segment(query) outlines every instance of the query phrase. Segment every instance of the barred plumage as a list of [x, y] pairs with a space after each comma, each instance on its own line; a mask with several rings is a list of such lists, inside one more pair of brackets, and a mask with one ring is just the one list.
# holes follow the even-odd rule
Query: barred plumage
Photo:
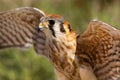
[[90, 23], [88, 28], [83, 34], [79, 35], [79, 36], [77, 40], [77, 47], [76, 56], [77, 64], [79, 64], [79, 66], [83, 65], [87, 66], [91, 66], [92, 69], [98, 80], [118, 80], [118, 79], [120, 76], [120, 31], [105, 23], [100, 21], [93, 21], [91, 22]]
[[[71, 27], [69, 30], [68, 26], [69, 28], [69, 23], [64, 19], [60, 16], [58, 15], [47, 15], [49, 16], [45, 19], [46, 20], [42, 22], [45, 24], [47, 24], [48, 21], [50, 23], [47, 25], [45, 25], [45, 28], [39, 32], [38, 37], [37, 37], [34, 45], [35, 49], [38, 54], [42, 54], [48, 57], [50, 61], [51, 61], [55, 68], [56, 74], [57, 72], [58, 78], [60, 80], [79, 80], [80, 78], [78, 71], [77, 73], [77, 69], [76, 66], [72, 63], [74, 63], [74, 59], [76, 47], [76, 34], [72, 29]], [[37, 38], [42, 38], [40, 37], [42, 33], [45, 33], [44, 40], [45, 41], [43, 41]], [[60, 29], [63, 28], [64, 30], [64, 31]], [[51, 32], [54, 30], [54, 33]]]
[[[100, 21], [91, 21], [89, 25], [87, 30], [84, 33], [77, 36], [75, 32], [71, 27], [68, 21], [58, 15], [47, 15], [41, 11], [33, 8], [20, 8], [18, 9], [12, 10], [0, 13], [0, 49], [10, 47], [26, 47], [30, 45], [28, 44], [33, 44], [35, 49], [36, 53], [41, 54], [47, 57], [51, 62], [54, 66], [56, 72], [58, 76], [58, 79], [63, 80], [117, 80], [120, 76], [120, 31], [105, 23]], [[43, 27], [39, 29], [41, 22]]]
[[[0, 13], [0, 49], [5, 48], [14, 47], [18, 47], [23, 48], [27, 46], [29, 46], [29, 44], [33, 44], [36, 52], [39, 54], [41, 54], [48, 57], [53, 64], [55, 68], [57, 73], [62, 74], [62, 76], [65, 76], [65, 80], [70, 80], [75, 79], [73, 80], [78, 80], [79, 76], [77, 72], [76, 74], [73, 70], [76, 70], [76, 68], [74, 68], [73, 63], [75, 54], [72, 53], [75, 53], [76, 41], [76, 36], [75, 32], [71, 29], [68, 28], [70, 28], [69, 23], [60, 16], [58, 15], [47, 15], [47, 21], [53, 20], [54, 22], [55, 20], [55, 26], [53, 23], [49, 23], [54, 25], [49, 25], [51, 27], [39, 31], [38, 29], [40, 21], [43, 16], [46, 17], [46, 14], [45, 14], [41, 11], [31, 8], [20, 8], [18, 9], [12, 10]], [[71, 76], [73, 75], [77, 75], [77, 77], [75, 76]], [[60, 79], [61, 79], [61, 77], [57, 78]], [[66, 73], [67, 71], [67, 75]], [[53, 27], [54, 26], [54, 29]], [[70, 54], [67, 54], [68, 53]]]
[[41, 17], [45, 16], [45, 14], [41, 11], [34, 8], [27, 7], [25, 8], [18, 8], [16, 9], [3, 12], [0, 13], [0, 48], [11, 47], [29, 47], [33, 40], [33, 35], [36, 35], [37, 33], [37, 26], [39, 25], [39, 21]]

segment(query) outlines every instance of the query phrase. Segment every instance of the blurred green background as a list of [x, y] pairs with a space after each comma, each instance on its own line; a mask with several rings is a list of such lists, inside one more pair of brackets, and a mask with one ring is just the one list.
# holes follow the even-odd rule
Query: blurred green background
[[[59, 14], [61, 15], [68, 20], [75, 30], [79, 33], [83, 32], [87, 27], [88, 24], [90, 20], [97, 19], [105, 22], [112, 25], [113, 26], [120, 29], [119, 27], [120, 25], [120, 0], [0, 0], [0, 11], [5, 11], [11, 9], [17, 8], [19, 7], [23, 7], [27, 6], [34, 7], [38, 8], [49, 14]], [[0, 80], [56, 80], [56, 76], [55, 76], [53, 67], [50, 63], [49, 60], [42, 56], [38, 56], [37, 53], [36, 55], [33, 48], [31, 48], [26, 51], [22, 51], [18, 49], [8, 49], [0, 50]]]

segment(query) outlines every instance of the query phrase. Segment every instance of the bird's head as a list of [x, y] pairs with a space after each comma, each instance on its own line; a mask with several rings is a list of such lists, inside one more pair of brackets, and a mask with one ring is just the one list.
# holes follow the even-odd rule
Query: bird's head
[[[75, 39], [76, 35], [74, 31], [70, 25], [69, 22], [59, 15], [53, 14], [51, 15], [49, 15], [46, 17], [41, 18], [39, 25], [39, 29], [37, 30], [42, 31], [44, 31], [42, 32], [47, 31], [47, 33], [50, 33], [49, 36], [51, 33], [52, 37], [57, 38], [63, 38], [65, 36], [72, 38], [73, 38], [74, 36]], [[69, 36], [72, 35], [73, 37]]]
[[[59, 55], [59, 57], [61, 61], [65, 59], [65, 54], [69, 59], [67, 60], [71, 61], [69, 60], [74, 60], [74, 54], [76, 50], [76, 36], [77, 36], [75, 32], [70, 25], [69, 22], [62, 17], [58, 15], [47, 15], [47, 17], [45, 17], [41, 18], [39, 25], [39, 27], [38, 31], [45, 33], [46, 37], [46, 42], [47, 44], [45, 45], [49, 45], [50, 50], [51, 48], [52, 53], [52, 55], [54, 51], [54, 54]], [[71, 62], [73, 61], [69, 62], [72, 64]]]

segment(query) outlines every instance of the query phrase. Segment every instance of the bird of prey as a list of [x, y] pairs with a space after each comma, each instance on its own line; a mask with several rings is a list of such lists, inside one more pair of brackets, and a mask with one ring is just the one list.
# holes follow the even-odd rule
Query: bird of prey
[[105, 23], [100, 21], [91, 21], [86, 31], [81, 34], [76, 34], [76, 33], [72, 28], [67, 20], [66, 20], [62, 17], [58, 15], [47, 15], [42, 11], [37, 9], [31, 8], [20, 8], [18, 9], [12, 10], [0, 13], [0, 49], [4, 48], [13, 47], [21, 47], [19, 48], [29, 47], [30, 44], [33, 44], [35, 50], [37, 54], [43, 55], [47, 57], [50, 60], [54, 67], [58, 77], [58, 80], [117, 80], [120, 76], [120, 52], [119, 48], [120, 44], [120, 31]]

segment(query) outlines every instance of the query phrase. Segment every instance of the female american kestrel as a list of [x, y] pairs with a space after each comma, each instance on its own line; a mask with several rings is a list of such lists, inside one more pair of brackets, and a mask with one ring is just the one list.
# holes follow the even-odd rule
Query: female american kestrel
[[0, 49], [4, 48], [15, 47], [25, 48], [28, 47], [33, 44], [35, 50], [38, 54], [46, 56], [50, 60], [54, 67], [57, 74], [59, 80], [117, 80], [120, 76], [120, 48], [119, 50], [120, 44], [120, 31], [105, 23], [100, 21], [91, 21], [87, 29], [84, 33], [77, 35], [70, 25], [69, 22], [62, 17], [58, 15], [48, 15], [43, 12], [43, 11], [33, 8], [19, 8], [17, 9], [8, 11], [0, 13]]

